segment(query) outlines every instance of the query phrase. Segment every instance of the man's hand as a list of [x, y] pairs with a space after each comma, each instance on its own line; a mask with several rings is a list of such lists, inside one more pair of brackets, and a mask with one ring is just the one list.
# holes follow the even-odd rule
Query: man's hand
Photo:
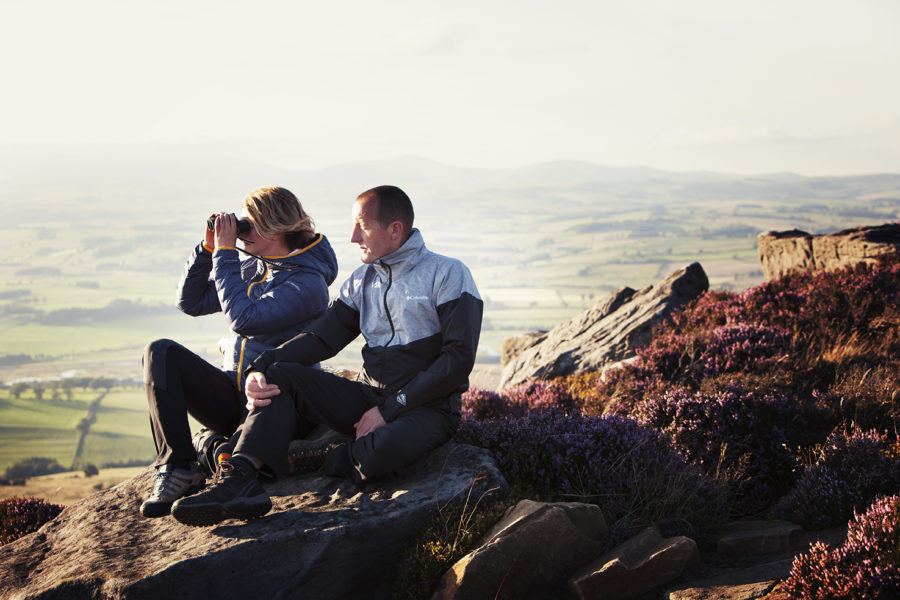
[[260, 372], [252, 371], [247, 377], [245, 384], [245, 394], [247, 398], [246, 409], [251, 412], [254, 408], [266, 407], [271, 403], [271, 398], [280, 394], [280, 390], [277, 385], [267, 383], [264, 375]]
[[364, 413], [358, 422], [354, 424], [356, 435], [356, 440], [386, 425], [386, 423], [378, 407], [373, 407]]

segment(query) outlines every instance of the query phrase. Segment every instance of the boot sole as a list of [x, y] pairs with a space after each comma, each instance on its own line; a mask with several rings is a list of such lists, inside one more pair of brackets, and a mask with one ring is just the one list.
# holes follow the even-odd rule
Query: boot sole
[[270, 511], [272, 507], [271, 499], [267, 495], [251, 498], [245, 498], [237, 499], [226, 504], [216, 503], [185, 505], [177, 504], [172, 507], [171, 513], [174, 518], [184, 524], [197, 527], [214, 525], [224, 520], [233, 518], [246, 521], [262, 517]]

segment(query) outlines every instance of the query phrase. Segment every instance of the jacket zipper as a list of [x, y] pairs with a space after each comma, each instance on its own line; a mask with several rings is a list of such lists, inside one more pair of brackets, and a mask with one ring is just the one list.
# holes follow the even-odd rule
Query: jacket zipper
[[388, 282], [383, 295], [383, 300], [385, 312], [392, 334], [385, 346], [382, 356], [382, 369], [381, 382], [383, 386], [386, 379], [386, 361], [388, 353], [388, 349], [389, 345], [393, 340], [396, 334], [395, 327], [390, 312], [388, 302], [388, 292], [390, 291], [392, 284], [392, 271], [391, 266], [383, 262], [381, 262], [388, 272]]
[[241, 336], [241, 342], [239, 358], [237, 368], [237, 386], [239, 391], [243, 392], [242, 379], [242, 374], [245, 348], [247, 341], [246, 337]]
[[[241, 340], [240, 349], [237, 364], [237, 378], [236, 376], [238, 390], [242, 392], [242, 375], [244, 356], [246, 344], [249, 339], [245, 336], [239, 336]], [[265, 281], [268, 275], [269, 271], [268, 265], [264, 263], [264, 270], [261, 279], [252, 282], [248, 285], [247, 292], [248, 299], [250, 297], [252, 288], [256, 285]]]

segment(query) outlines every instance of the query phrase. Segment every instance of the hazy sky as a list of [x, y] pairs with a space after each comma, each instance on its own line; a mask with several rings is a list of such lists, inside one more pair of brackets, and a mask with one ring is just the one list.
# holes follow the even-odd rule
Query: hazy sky
[[449, 164], [482, 167], [515, 167], [546, 160], [574, 159], [609, 165], [645, 165], [674, 170], [702, 169], [744, 173], [791, 171], [809, 175], [900, 171], [900, 4], [895, 0], [771, 0], [735, 2], [728, 0], [452, 1], [191, 1], [0, 0], [0, 50], [3, 84], [0, 100], [0, 145], [6, 148], [49, 143], [172, 143], [196, 145], [200, 152], [254, 157], [303, 170], [343, 162], [415, 155]]

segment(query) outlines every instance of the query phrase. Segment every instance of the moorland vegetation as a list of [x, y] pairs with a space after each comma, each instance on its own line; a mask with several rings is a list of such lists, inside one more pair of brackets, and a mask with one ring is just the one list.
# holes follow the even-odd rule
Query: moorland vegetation
[[710, 291], [659, 326], [652, 341], [631, 363], [606, 373], [585, 373], [547, 381], [533, 381], [499, 393], [474, 388], [464, 395], [464, 421], [456, 439], [492, 450], [511, 487], [507, 494], [446, 508], [409, 551], [397, 590], [433, 589], [439, 575], [470, 550], [498, 514], [520, 499], [591, 502], [600, 506], [611, 525], [610, 546], [649, 524], [658, 526], [665, 535], [688, 534], [708, 549], [719, 527], [729, 520], [760, 517], [786, 519], [810, 529], [849, 525], [847, 543], [835, 549], [819, 544], [797, 557], [784, 589], [794, 598], [893, 598], [900, 594], [900, 450], [898, 443], [900, 364], [900, 260], [878, 265], [792, 275], [739, 292]]

